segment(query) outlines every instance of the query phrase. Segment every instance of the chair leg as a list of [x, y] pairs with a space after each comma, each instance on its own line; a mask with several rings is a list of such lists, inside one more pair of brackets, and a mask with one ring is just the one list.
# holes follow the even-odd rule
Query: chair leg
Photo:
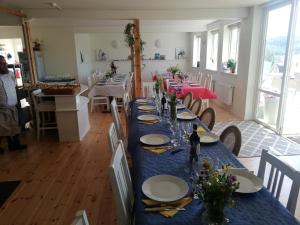
[[94, 101], [92, 97], [90, 101], [90, 111], [93, 112], [94, 105]]
[[40, 139], [40, 124], [41, 120], [40, 122], [40, 116], [38, 110], [36, 113], [36, 131], [37, 139], [38, 143]]

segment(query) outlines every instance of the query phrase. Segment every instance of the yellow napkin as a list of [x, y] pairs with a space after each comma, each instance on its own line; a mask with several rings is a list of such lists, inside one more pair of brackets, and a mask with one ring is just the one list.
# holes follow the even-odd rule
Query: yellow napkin
[[151, 121], [139, 121], [139, 123], [144, 124], [150, 125], [155, 124], [159, 122], [158, 120], [155, 120]]
[[189, 116], [191, 114], [188, 112], [183, 112], [181, 113], [180, 114], [180, 115], [185, 116]]
[[206, 132], [203, 127], [198, 127], [197, 129], [197, 133], [206, 133]]
[[146, 146], [143, 147], [144, 149], [156, 154], [161, 154], [172, 148], [173, 147], [167, 146], [162, 146], [160, 149], [159, 147], [157, 148], [150, 147]]
[[[165, 206], [169, 205], [173, 207], [179, 208], [183, 208], [184, 207], [193, 201], [191, 197], [186, 197], [171, 203], [161, 203], [157, 201], [149, 199], [144, 199], [142, 200], [143, 202], [146, 206], [155, 206], [160, 204], [161, 206]], [[170, 210], [166, 211], [160, 211], [160, 214], [168, 218], [170, 218], [176, 215], [178, 211], [179, 210]]]

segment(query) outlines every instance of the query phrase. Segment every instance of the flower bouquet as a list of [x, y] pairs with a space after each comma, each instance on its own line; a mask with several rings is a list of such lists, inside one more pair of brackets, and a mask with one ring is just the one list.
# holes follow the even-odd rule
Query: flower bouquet
[[205, 160], [202, 165], [203, 169], [201, 171], [199, 177], [193, 180], [193, 186], [194, 196], [197, 197], [203, 201], [206, 210], [203, 214], [202, 221], [205, 224], [210, 224], [219, 225], [226, 224], [230, 221], [224, 216], [224, 207], [231, 207], [235, 204], [232, 198], [232, 193], [239, 188], [239, 184], [236, 177], [229, 174], [227, 168], [221, 171], [213, 169], [209, 161]]
[[178, 66], [178, 65], [174, 66], [171, 66], [167, 69], [167, 73], [168, 72], [172, 73], [173, 77], [173, 79], [175, 79], [175, 75], [179, 72], [180, 72], [180, 70]]
[[157, 95], [159, 95], [159, 91], [162, 83], [162, 79], [157, 75], [155, 75], [151, 78], [153, 79], [151, 80], [155, 82], [155, 86], [154, 87]]

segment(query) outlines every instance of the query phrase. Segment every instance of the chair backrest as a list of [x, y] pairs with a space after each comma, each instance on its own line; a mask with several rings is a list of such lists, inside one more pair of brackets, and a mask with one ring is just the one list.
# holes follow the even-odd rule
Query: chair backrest
[[87, 80], [89, 89], [93, 86], [93, 80], [92, 76], [88, 76]]
[[125, 154], [124, 153], [124, 148], [121, 141], [117, 148], [117, 149], [113, 155], [111, 164], [110, 165], [110, 177], [113, 191], [115, 199], [117, 209], [118, 225], [127, 225], [131, 224], [132, 216], [133, 200], [134, 202], [132, 183], [130, 174]]
[[111, 110], [113, 118], [115, 124], [119, 139], [124, 140], [125, 140], [125, 136], [122, 125], [121, 124], [120, 116], [118, 110], [117, 103], [116, 105], [116, 101], [114, 98], [111, 103]]
[[126, 118], [126, 122], [128, 122], [128, 120], [130, 112], [129, 102], [130, 102], [129, 96], [128, 92], [125, 92], [123, 98], [123, 106]]
[[34, 107], [36, 108], [38, 104], [38, 99], [37, 95], [41, 93], [42, 92], [41, 89], [37, 89], [33, 91], [32, 91], [31, 95]]
[[296, 208], [300, 185], [300, 172], [291, 167], [282, 161], [274, 155], [268, 152], [268, 150], [263, 149], [260, 161], [258, 173], [258, 177], [260, 177], [264, 181], [266, 168], [267, 163], [271, 165], [270, 173], [267, 184], [267, 188], [273, 195], [277, 199], [279, 199], [285, 175], [292, 180], [292, 184], [286, 208], [293, 214], [295, 214], [295, 210]]
[[242, 139], [241, 133], [239, 129], [239, 128], [233, 125], [228, 127], [221, 133], [220, 137], [220, 141], [235, 155], [238, 156], [241, 147]]
[[85, 210], [80, 210], [76, 212], [76, 214], [75, 218], [71, 224], [72, 225], [89, 225], [88, 219], [86, 214]]
[[130, 73], [129, 76], [129, 78], [127, 82], [128, 82], [127, 85], [127, 89], [126, 91], [128, 92], [129, 98], [131, 101], [133, 98], [133, 79], [134, 73]]
[[211, 90], [212, 88], [212, 75], [211, 74], [207, 74], [204, 82], [204, 86], [209, 89]]
[[115, 123], [111, 123], [110, 128], [109, 126], [108, 139], [110, 145], [110, 149], [113, 154], [116, 150], [119, 143], [119, 139], [115, 125]]
[[198, 81], [197, 84], [198, 82], [201, 86], [202, 83], [202, 80], [203, 74], [204, 73], [200, 72], [198, 74]]
[[190, 108], [191, 111], [197, 116], [199, 116], [200, 110], [201, 112], [202, 100], [200, 99], [195, 99]]
[[202, 121], [208, 128], [208, 129], [212, 130], [214, 126], [215, 122], [215, 117], [216, 117], [214, 109], [209, 107], [210, 108], [206, 108], [202, 113], [199, 118], [201, 122]]
[[188, 108], [190, 108], [193, 98], [193, 96], [191, 92], [188, 92], [185, 96], [183, 100], [183, 104]]
[[142, 89], [143, 93], [143, 97], [148, 98], [149, 98], [153, 96], [153, 90], [155, 83], [156, 82], [143, 82], [142, 85], [143, 91]]

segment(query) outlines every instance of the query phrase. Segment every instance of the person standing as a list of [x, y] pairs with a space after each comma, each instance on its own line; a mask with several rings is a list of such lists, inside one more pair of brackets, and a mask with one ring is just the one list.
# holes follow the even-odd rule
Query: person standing
[[[21, 150], [26, 148], [27, 146], [20, 143], [19, 139], [19, 135], [21, 130], [19, 126], [18, 119], [18, 112], [16, 107], [17, 103], [16, 84], [16, 80], [14, 74], [8, 70], [8, 66], [6, 61], [4, 57], [0, 55], [0, 143], [4, 136], [6, 137], [8, 144], [8, 150]], [[0, 153], [4, 153], [4, 149], [0, 147]]]

